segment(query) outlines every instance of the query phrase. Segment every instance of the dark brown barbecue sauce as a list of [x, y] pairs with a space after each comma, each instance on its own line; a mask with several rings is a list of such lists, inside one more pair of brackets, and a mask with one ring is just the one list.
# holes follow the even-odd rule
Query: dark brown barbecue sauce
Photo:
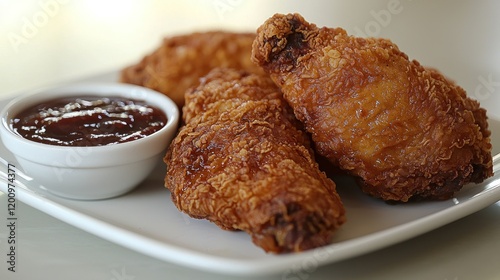
[[12, 119], [11, 124], [14, 130], [24, 138], [41, 143], [63, 146], [100, 146], [127, 142], [145, 137], [159, 130], [167, 124], [167, 117], [161, 110], [142, 101], [113, 96], [109, 97], [91, 96], [74, 98], [63, 98], [49, 101], [27, 108]]

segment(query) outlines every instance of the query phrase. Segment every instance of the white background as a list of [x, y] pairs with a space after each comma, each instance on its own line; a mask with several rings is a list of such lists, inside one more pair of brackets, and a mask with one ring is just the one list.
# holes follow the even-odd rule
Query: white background
[[[275, 13], [299, 12], [309, 21], [321, 26], [340, 26], [352, 34], [389, 38], [413, 59], [419, 60], [422, 64], [436, 68], [465, 88], [470, 96], [479, 100], [492, 116], [500, 116], [500, 1], [413, 1], [409, 0], [347, 1], [316, 1], [192, 0], [186, 1], [78, 0], [0, 0], [0, 98], [14, 95], [23, 91], [120, 69], [138, 60], [158, 46], [164, 36], [202, 30], [219, 29], [242, 31], [253, 31], [266, 19]], [[371, 254], [316, 269], [306, 275], [299, 275], [297, 279], [428, 279], [452, 280], [475, 279], [500, 279], [498, 260], [500, 249], [500, 202], [484, 210], [420, 237]], [[234, 279], [234, 277], [190, 270], [150, 258], [115, 245], [59, 221], [26, 205], [21, 205], [17, 215], [22, 218], [18, 228], [19, 252], [18, 273], [7, 274], [3, 250], [0, 258], [0, 279]], [[4, 214], [5, 196], [0, 196], [0, 220], [4, 221]], [[0, 229], [0, 246], [4, 247], [6, 227]], [[284, 275], [276, 275], [265, 279], [282, 279]]]

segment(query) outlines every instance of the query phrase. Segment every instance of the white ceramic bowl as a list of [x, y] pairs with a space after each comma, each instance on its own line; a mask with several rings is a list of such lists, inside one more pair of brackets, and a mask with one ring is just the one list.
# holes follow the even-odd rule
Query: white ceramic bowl
[[[6, 105], [0, 114], [1, 119], [0, 130], [1, 139], [6, 148], [13, 153], [20, 166], [28, 176], [32, 177], [50, 192], [66, 198], [86, 200], [103, 199], [118, 196], [131, 190], [147, 177], [152, 170], [160, 161], [166, 148], [174, 136], [176, 131], [179, 119], [179, 111], [175, 103], [164, 95], [150, 89], [132, 85], [116, 83], [89, 83], [63, 86], [44, 90], [20, 96]], [[141, 139], [123, 143], [102, 146], [80, 147], [69, 147], [44, 144], [25, 139], [13, 131], [8, 121], [25, 108], [52, 99], [69, 96], [119, 96], [143, 101], [162, 110], [168, 118], [167, 124], [160, 130]]]

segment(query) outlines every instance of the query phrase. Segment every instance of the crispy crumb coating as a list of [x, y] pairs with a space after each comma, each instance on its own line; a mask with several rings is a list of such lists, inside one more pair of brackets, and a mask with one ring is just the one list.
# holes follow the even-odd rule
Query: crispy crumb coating
[[265, 69], [282, 90], [286, 99], [294, 110], [296, 116], [311, 134], [319, 153], [329, 159], [333, 164], [350, 173], [359, 177], [363, 191], [373, 196], [392, 201], [407, 201], [411, 199], [447, 199], [469, 182], [480, 182], [492, 175], [491, 145], [486, 113], [477, 102], [467, 97], [465, 91], [436, 71], [424, 68], [416, 60], [412, 61], [389, 40], [373, 38], [359, 38], [349, 35], [341, 28], [320, 28], [307, 22], [299, 14], [276, 14], [259, 27], [253, 46], [252, 60]]
[[122, 70], [120, 80], [124, 82], [144, 86], [161, 92], [168, 96], [181, 108], [184, 104], [184, 93], [189, 87], [196, 86], [199, 78], [205, 75], [215, 67], [229, 67], [244, 70], [255, 73], [262, 73], [261, 68], [252, 63], [250, 59], [252, 42], [255, 37], [255, 33], [237, 33], [221, 31], [206, 31], [163, 38], [163, 43], [153, 52], [145, 56], [141, 61]]
[[344, 208], [337, 193], [335, 184], [320, 171], [313, 157], [309, 139], [294, 116], [292, 111], [270, 78], [231, 69], [216, 69], [202, 79], [200, 85], [186, 93], [186, 105], [184, 109], [184, 118], [186, 122], [172, 143], [164, 159], [167, 165], [165, 185], [171, 192], [172, 200], [179, 209], [193, 217], [208, 219], [223, 229], [244, 231], [251, 235], [253, 242], [269, 253], [295, 252], [329, 244], [333, 233], [345, 220]]

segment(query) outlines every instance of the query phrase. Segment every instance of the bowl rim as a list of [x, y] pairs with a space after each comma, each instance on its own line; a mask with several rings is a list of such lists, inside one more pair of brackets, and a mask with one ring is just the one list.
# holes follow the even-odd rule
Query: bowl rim
[[[114, 165], [118, 162], [126, 163], [139, 160], [153, 156], [165, 149], [165, 147], [155, 147], [148, 152], [141, 154], [139, 158], [126, 155], [137, 146], [161, 142], [161, 138], [176, 132], [180, 117], [180, 113], [176, 104], [166, 95], [146, 87], [118, 82], [82, 82], [46, 88], [24, 93], [14, 98], [4, 106], [0, 112], [0, 135], [5, 147], [15, 155], [35, 162], [53, 165], [59, 165], [42, 158], [34, 159], [30, 155], [30, 151], [41, 150], [56, 157], [64, 155], [70, 152], [89, 153], [99, 153], [103, 161], [89, 160], [95, 163], [82, 164], [82, 167], [92, 167]], [[76, 97], [78, 96], [118, 96], [143, 101], [161, 110], [167, 117], [167, 123], [159, 130], [143, 138], [117, 144], [96, 146], [61, 146], [36, 142], [25, 138], [12, 130], [9, 120], [19, 112], [31, 106], [41, 102], [66, 97]]]

